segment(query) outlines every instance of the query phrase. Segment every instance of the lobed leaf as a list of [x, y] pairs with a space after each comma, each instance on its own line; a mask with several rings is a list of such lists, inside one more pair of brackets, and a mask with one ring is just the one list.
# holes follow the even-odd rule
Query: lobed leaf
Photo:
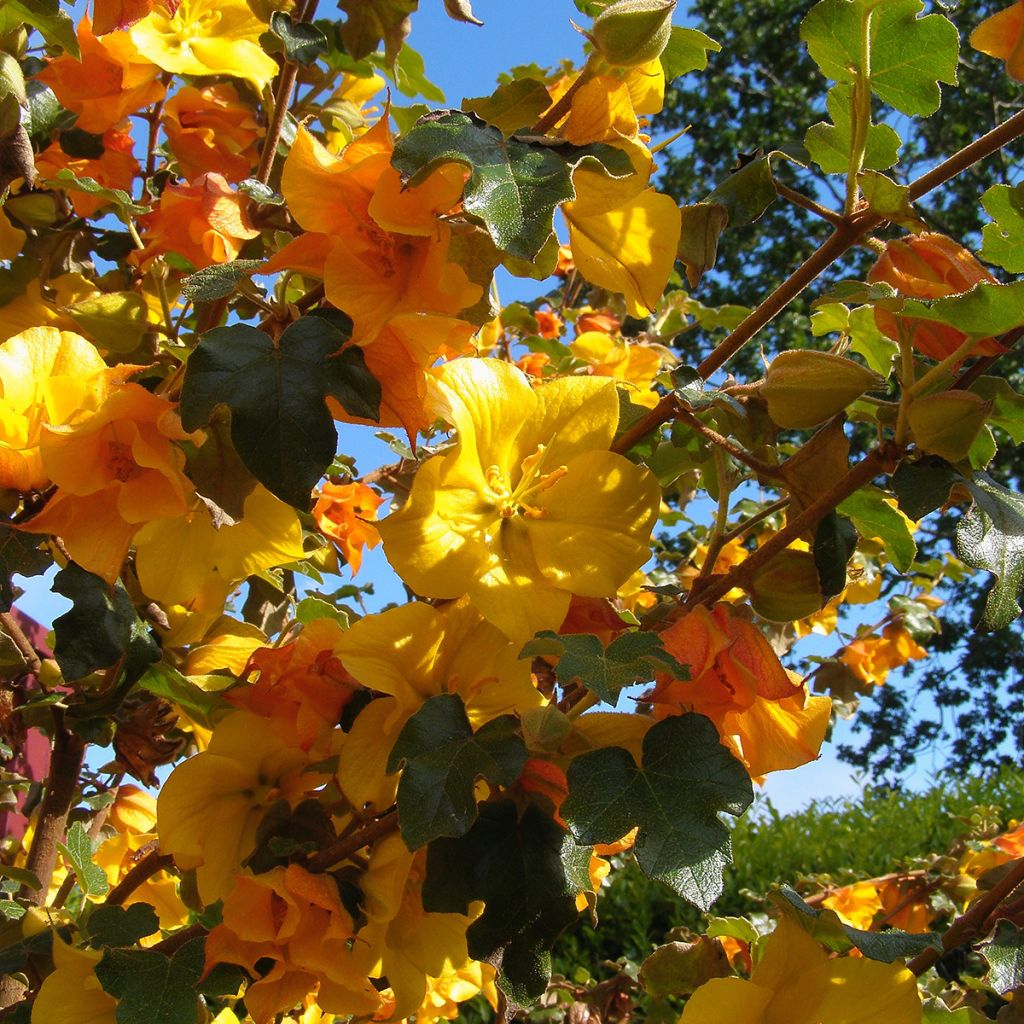
[[78, 883], [85, 896], [102, 896], [108, 891], [109, 887], [105, 873], [92, 859], [94, 851], [93, 842], [80, 821], [76, 821], [68, 829], [65, 843], [58, 843], [58, 847], [76, 875]]
[[993, 223], [987, 224], [982, 229], [983, 245], [981, 255], [986, 261], [997, 264], [1010, 273], [1024, 273], [1024, 183], [1015, 186], [1003, 185], [994, 185], [983, 194], [981, 202], [985, 210], [993, 219]]
[[907, 573], [917, 554], [917, 545], [906, 519], [886, 501], [886, 494], [873, 487], [862, 488], [846, 499], [838, 507], [838, 511], [850, 518], [858, 531], [865, 539], [876, 537], [882, 540], [890, 561], [898, 571]]
[[196, 938], [185, 944], [170, 957], [152, 950], [134, 950], [108, 949], [95, 969], [96, 976], [104, 990], [119, 1001], [115, 1014], [118, 1024], [198, 1024], [200, 1009], [196, 988], [204, 967], [205, 938]]

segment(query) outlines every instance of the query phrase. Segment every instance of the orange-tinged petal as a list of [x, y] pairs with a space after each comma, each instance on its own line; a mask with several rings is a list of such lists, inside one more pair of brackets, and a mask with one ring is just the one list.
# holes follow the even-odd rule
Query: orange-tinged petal
[[390, 166], [384, 168], [378, 180], [376, 189], [369, 203], [368, 212], [378, 226], [386, 231], [410, 235], [430, 236], [436, 229], [438, 216], [449, 212], [461, 200], [467, 172], [462, 164], [453, 163], [439, 166], [422, 183], [404, 189], [398, 171]]
[[331, 236], [315, 232], [308, 232], [294, 238], [281, 248], [264, 266], [261, 271], [268, 274], [290, 269], [312, 277], [323, 278], [327, 259], [337, 240]]
[[569, 115], [562, 128], [563, 137], [575, 145], [582, 145], [636, 135], [638, 128], [629, 88], [622, 80], [606, 76], [597, 76], [584, 83], [573, 98]]
[[1024, 81], [1024, 0], [1017, 0], [1011, 6], [992, 15], [979, 24], [970, 37], [971, 46], [981, 52], [1005, 61], [1007, 73], [1019, 81]]

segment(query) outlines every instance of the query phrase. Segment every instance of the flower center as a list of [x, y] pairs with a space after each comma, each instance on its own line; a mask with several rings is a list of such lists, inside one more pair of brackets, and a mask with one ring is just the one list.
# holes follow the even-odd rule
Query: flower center
[[535, 497], [549, 488], [567, 473], [567, 467], [563, 465], [547, 473], [540, 473], [546, 454], [546, 445], [540, 444], [535, 451], [521, 462], [519, 484], [513, 489], [507, 476], [496, 464], [485, 469], [486, 495], [491, 503], [497, 506], [502, 519], [510, 519], [518, 514], [530, 519], [541, 519], [547, 515], [547, 509], [535, 502]]
[[132, 455], [131, 445], [117, 441], [107, 441], [108, 450], [107, 465], [117, 480], [121, 482], [127, 482], [139, 475], [140, 469]]

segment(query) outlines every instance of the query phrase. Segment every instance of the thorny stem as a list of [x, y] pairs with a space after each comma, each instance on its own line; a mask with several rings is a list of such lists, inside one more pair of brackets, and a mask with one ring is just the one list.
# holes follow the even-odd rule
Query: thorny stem
[[350, 835], [332, 844], [314, 856], [305, 866], [309, 872], [322, 872], [342, 861], [365, 846], [398, 829], [398, 812], [395, 810], [361, 827]]
[[997, 909], [1024, 881], [1024, 858], [1017, 861], [991, 890], [975, 899], [965, 913], [955, 921], [942, 936], [941, 949], [929, 947], [908, 962], [907, 967], [918, 978], [938, 962], [946, 953], [972, 939], [981, 931], [989, 918]]

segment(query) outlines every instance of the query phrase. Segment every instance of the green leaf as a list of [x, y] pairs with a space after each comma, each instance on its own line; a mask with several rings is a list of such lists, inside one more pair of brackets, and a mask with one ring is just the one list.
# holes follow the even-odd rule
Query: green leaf
[[1007, 284], [999, 284], [982, 282], [966, 293], [935, 300], [907, 299], [899, 311], [902, 316], [917, 318], [945, 323], [971, 336], [984, 338], [1002, 334], [1024, 323], [1024, 280]]
[[95, 908], [89, 916], [86, 924], [90, 945], [95, 948], [119, 946], [132, 946], [141, 938], [151, 935], [159, 930], [159, 921], [153, 906], [145, 903], [135, 903], [128, 907], [104, 905]]
[[955, 1011], [950, 1011], [939, 999], [929, 999], [923, 1005], [922, 1024], [988, 1024], [989, 1018], [972, 1007], [962, 1007]]
[[14, 586], [12, 580], [13, 574], [28, 576], [36, 576], [45, 571], [52, 562], [49, 553], [38, 548], [45, 537], [16, 530], [4, 524], [0, 524], [0, 611], [9, 611], [15, 598]]
[[721, 894], [723, 869], [732, 859], [730, 835], [722, 816], [740, 816], [753, 800], [752, 783], [743, 766], [721, 743], [717, 729], [709, 719], [693, 713], [668, 718], [654, 725], [644, 737], [642, 766], [638, 768], [630, 752], [618, 747], [598, 749], [574, 758], [568, 769], [569, 794], [560, 811], [577, 841], [587, 845], [612, 842], [639, 825], [634, 851], [637, 862], [647, 876], [667, 883], [676, 893], [706, 912]]
[[246, 178], [237, 185], [237, 191], [247, 196], [259, 205], [268, 205], [279, 206], [284, 204], [284, 197], [256, 178]]
[[463, 110], [476, 115], [487, 123], [496, 126], [506, 136], [532, 125], [551, 104], [551, 97], [543, 83], [534, 79], [518, 79], [500, 86], [491, 96], [463, 100]]
[[971, 387], [971, 391], [992, 403], [992, 409], [987, 419], [988, 424], [1002, 429], [1009, 435], [1014, 444], [1021, 444], [1024, 440], [1024, 396], [1019, 393], [1003, 378], [982, 375]]
[[408, 32], [406, 18], [418, 8], [418, 0], [339, 0], [338, 7], [348, 15], [341, 27], [341, 37], [348, 54], [357, 61], [371, 55], [381, 43], [385, 44], [386, 58], [390, 64], [394, 61]]
[[292, 19], [290, 15], [283, 11], [274, 11], [270, 18], [270, 31], [280, 39], [283, 45], [286, 60], [305, 66], [311, 65], [321, 56], [325, 55], [330, 47], [326, 36], [318, 27], [308, 22], [298, 22]]
[[221, 695], [203, 690], [179, 672], [163, 662], [159, 662], [148, 669], [136, 683], [138, 688], [159, 697], [163, 697], [179, 707], [202, 725], [211, 729], [218, 717], [222, 717], [228, 706]]
[[56, 134], [73, 123], [74, 116], [62, 106], [52, 89], [39, 79], [30, 79], [26, 87], [29, 117], [26, 126], [33, 143], [40, 148], [45, 148]]
[[997, 264], [1011, 273], [1024, 273], [1024, 182], [1014, 187], [1007, 185], [994, 185], [982, 195], [982, 205], [994, 222], [984, 226], [982, 230], [983, 245], [981, 255], [988, 262]]
[[532, 803], [520, 814], [513, 800], [484, 803], [472, 828], [463, 837], [437, 839], [428, 846], [426, 878], [422, 890], [423, 907], [429, 912], [467, 914], [471, 901], [484, 900], [484, 911], [467, 930], [469, 956], [501, 965], [500, 986], [516, 1005], [525, 1005], [545, 991], [551, 970], [551, 948], [557, 935], [576, 918], [575, 885], [567, 876], [562, 856], [567, 837], [563, 829]]
[[187, 942], [170, 957], [152, 950], [130, 950], [108, 949], [95, 969], [96, 976], [104, 990], [118, 1000], [115, 1016], [118, 1024], [196, 1024], [199, 1019], [199, 1005], [196, 988], [203, 970], [205, 938], [200, 937]]
[[790, 887], [784, 885], [768, 896], [771, 902], [790, 918], [799, 924], [817, 941], [834, 951], [842, 953], [856, 947], [867, 958], [885, 963], [912, 957], [929, 948], [941, 949], [941, 937], [936, 933], [914, 934], [895, 929], [878, 932], [861, 930], [843, 923], [835, 911], [828, 909], [819, 910], [811, 907]]
[[[813, 160], [827, 173], [846, 173], [850, 167], [853, 141], [852, 86], [841, 83], [830, 89], [826, 102], [828, 111], [833, 123], [820, 122], [809, 128], [805, 136], [804, 143]], [[897, 132], [887, 124], [872, 124], [868, 131], [863, 167], [876, 170], [883, 170], [897, 163], [902, 142]]]
[[771, 157], [777, 154], [772, 153], [757, 157], [726, 178], [710, 193], [704, 198], [702, 202], [723, 205], [728, 213], [728, 226], [733, 227], [745, 225], [756, 221], [777, 198], [771, 166]]
[[858, 537], [857, 532], [850, 520], [832, 511], [821, 520], [816, 528], [813, 549], [814, 560], [818, 575], [820, 590], [823, 598], [828, 599], [840, 593], [847, 585], [847, 565], [856, 547]]
[[32, 872], [26, 869], [7, 865], [0, 864], [0, 878], [10, 878], [20, 886], [26, 887], [34, 891], [39, 891], [41, 888], [41, 884], [37, 876]]
[[102, 348], [116, 353], [128, 353], [135, 350], [150, 327], [148, 320], [148, 308], [142, 296], [132, 292], [111, 292], [94, 295], [81, 300], [72, 305], [61, 307], [61, 311], [69, 315], [81, 331]]
[[80, 821], [75, 821], [68, 830], [66, 843], [57, 843], [60, 851], [71, 865], [83, 894], [87, 896], [103, 896], [109, 888], [105, 872], [91, 860], [94, 852], [93, 843]]
[[211, 265], [200, 270], [182, 280], [181, 289], [184, 296], [195, 302], [209, 302], [231, 295], [239, 281], [249, 277], [262, 264], [262, 260], [237, 259], [228, 263]]
[[695, 70], [705, 70], [708, 62], [708, 51], [721, 52], [721, 44], [698, 30], [673, 25], [668, 43], [660, 57], [666, 83], [670, 83], [676, 78]]
[[879, 537], [884, 544], [888, 558], [898, 571], [907, 572], [917, 554], [917, 546], [910, 528], [902, 515], [885, 501], [886, 495], [874, 487], [865, 487], [857, 491], [838, 506], [838, 511], [849, 517], [863, 538]]
[[349, 616], [344, 609], [340, 608], [329, 602], [315, 596], [307, 596], [300, 601], [296, 607], [295, 616], [296, 621], [305, 625], [318, 619], [330, 619], [336, 622], [344, 629], [348, 628], [350, 621]]
[[860, 306], [850, 312], [849, 331], [851, 342], [850, 349], [864, 358], [870, 368], [884, 377], [888, 377], [892, 373], [893, 359], [898, 352], [898, 344], [880, 332], [875, 322], [873, 308], [869, 306]]
[[660, 999], [670, 996], [690, 995], [699, 987], [713, 978], [727, 977], [733, 973], [723, 947], [710, 936], [702, 935], [693, 942], [670, 942], [656, 948], [643, 962], [640, 968], [638, 979], [649, 996]]
[[515, 716], [503, 715], [486, 723], [474, 735], [461, 695], [448, 693], [429, 698], [403, 727], [388, 758], [387, 770], [390, 774], [402, 769], [397, 795], [400, 831], [407, 848], [414, 851], [437, 837], [462, 837], [477, 818], [475, 785], [478, 778], [507, 787], [517, 780], [528, 757], [526, 746], [517, 732], [519, 723]]
[[990, 966], [989, 981], [992, 988], [1000, 995], [1004, 995], [1024, 984], [1024, 930], [1017, 928], [1013, 923], [1004, 920], [1000, 922], [995, 936], [979, 948]]
[[424, 60], [421, 54], [406, 43], [399, 52], [396, 60], [392, 61], [381, 54], [372, 54], [369, 61], [391, 79], [402, 94], [411, 98], [421, 97], [433, 103], [445, 103], [445, 94], [441, 89], [426, 77]]
[[910, 519], [919, 520], [947, 503], [952, 486], [963, 481], [962, 476], [948, 463], [936, 456], [926, 456], [916, 461], [902, 460], [892, 477], [891, 483], [900, 508]]
[[48, 44], [59, 46], [78, 61], [82, 58], [73, 20], [62, 8], [58, 0], [6, 0], [7, 14], [28, 24], [37, 29]]
[[69, 168], [63, 168], [57, 172], [55, 179], [43, 181], [37, 183], [63, 190], [79, 191], [102, 198], [109, 202], [121, 207], [122, 211], [129, 214], [142, 214], [148, 212], [148, 208], [137, 204], [128, 193], [121, 189], [104, 187], [90, 177], [78, 177]]
[[957, 526], [956, 541], [958, 555], [967, 565], [990, 572], [996, 577], [977, 628], [988, 631], [1004, 628], [1022, 613], [1018, 598], [1024, 586], [1024, 499], [998, 484], [987, 475], [979, 472], [967, 484], [975, 503], [961, 518]]
[[612, 174], [624, 175], [633, 172], [627, 154], [603, 143], [580, 147], [555, 142], [504, 137], [498, 129], [462, 111], [438, 111], [422, 119], [395, 147], [392, 163], [401, 173], [406, 184], [416, 184], [442, 163], [459, 162], [472, 172], [465, 186], [464, 205], [467, 212], [482, 219], [497, 246], [511, 255], [526, 260], [532, 260], [551, 236], [553, 211], [560, 204], [576, 198], [570, 172], [583, 159], [596, 159]]
[[217, 328], [204, 334], [187, 362], [181, 400], [181, 417], [186, 429], [195, 430], [208, 422], [219, 404], [231, 410], [231, 441], [247, 469], [276, 496], [298, 508], [309, 508], [312, 489], [334, 459], [338, 433], [324, 400], [329, 396], [337, 399], [352, 414], [371, 419], [379, 418], [380, 385], [366, 368], [362, 352], [357, 346], [342, 347], [349, 340], [350, 322], [337, 312], [332, 322], [322, 316], [307, 316], [289, 324], [276, 345], [268, 335], [243, 323]]
[[554, 656], [559, 658], [555, 671], [559, 683], [563, 687], [577, 679], [606, 703], [616, 707], [621, 689], [635, 684], [653, 681], [656, 671], [668, 672], [680, 679], [689, 679], [688, 669], [664, 649], [661, 639], [656, 633], [637, 631], [621, 633], [605, 648], [598, 637], [592, 634], [578, 634], [558, 635], [550, 631], [543, 631], [525, 645], [519, 657]]
[[872, 93], [904, 114], [926, 116], [935, 112], [941, 103], [940, 82], [955, 86], [960, 37], [954, 25], [942, 15], [917, 16], [924, 6], [922, 0], [888, 0], [883, 5], [874, 0], [823, 0], [810, 11], [801, 24], [800, 37], [825, 76], [839, 83], [854, 83], [861, 69], [861, 24], [866, 12], [873, 7], [870, 26], [870, 84]]
[[119, 581], [112, 587], [103, 580], [72, 562], [59, 572], [54, 579], [52, 590], [72, 601], [73, 608], [53, 621], [55, 635], [54, 656], [65, 679], [71, 681], [80, 679], [95, 671], [110, 667], [123, 658], [125, 678], [133, 679], [142, 674], [147, 665], [160, 659], [160, 648], [147, 627], [138, 616], [126, 589]]

